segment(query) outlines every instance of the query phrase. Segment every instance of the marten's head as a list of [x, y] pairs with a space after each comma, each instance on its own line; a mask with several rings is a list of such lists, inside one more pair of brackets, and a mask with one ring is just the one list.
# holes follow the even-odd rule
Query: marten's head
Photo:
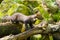
[[41, 14], [39, 13], [41, 12], [37, 12], [35, 15], [37, 16], [34, 18], [37, 18], [41, 20], [43, 20], [43, 18]]

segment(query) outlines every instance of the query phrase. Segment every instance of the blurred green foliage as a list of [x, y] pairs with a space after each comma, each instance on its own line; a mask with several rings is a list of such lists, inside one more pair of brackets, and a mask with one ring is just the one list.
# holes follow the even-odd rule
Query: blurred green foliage
[[[54, 20], [55, 21], [59, 21], [60, 19], [60, 10], [56, 4], [55, 5], [55, 0], [44, 0], [48, 9], [49, 9], [49, 12], [45, 10], [43, 6], [42, 5], [42, 1], [41, 3], [42, 0], [31, 1], [23, 0], [3, 0], [0, 4], [0, 18], [1, 18], [6, 15], [10, 15], [10, 17], [13, 13], [14, 15], [14, 12], [18, 12], [22, 13], [26, 15], [30, 15], [35, 14], [36, 10], [40, 10], [39, 11], [42, 15], [44, 19], [44, 20], [49, 21], [52, 17]], [[32, 36], [31, 40], [32, 39], [34, 38], [34, 40], [40, 40], [39, 38], [37, 39], [37, 36], [41, 38], [40, 36], [42, 35], [38, 36], [38, 35], [34, 37]], [[41, 21], [37, 19], [37, 22], [36, 20], [35, 24], [39, 24], [40, 22]], [[50, 39], [53, 40], [52, 36], [49, 36]], [[52, 16], [50, 16], [50, 14], [51, 12]], [[5, 28], [4, 30], [6, 30]]]
[[58, 10], [58, 6], [57, 6], [55, 1], [53, 0], [47, 0], [45, 1], [47, 6], [48, 7], [50, 12], [52, 13], [56, 13]]

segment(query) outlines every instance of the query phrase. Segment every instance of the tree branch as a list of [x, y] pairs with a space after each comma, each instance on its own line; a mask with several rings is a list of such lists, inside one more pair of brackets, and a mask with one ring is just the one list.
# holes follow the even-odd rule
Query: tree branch
[[[45, 27], [45, 26], [46, 24], [48, 22], [43, 22], [43, 24], [41, 24], [42, 22], [41, 23], [37, 25], [37, 27], [30, 29], [22, 33], [20, 33], [16, 35], [11, 35], [1, 38], [3, 40], [10, 40], [8, 39], [17, 40], [23, 40], [27, 38], [32, 35], [40, 33], [41, 34], [47, 34], [56, 32], [59, 28], [60, 30], [60, 25], [57, 24], [53, 25], [55, 24], [49, 24]], [[45, 28], [45, 31], [44, 28], [43, 30], [44, 26]]]

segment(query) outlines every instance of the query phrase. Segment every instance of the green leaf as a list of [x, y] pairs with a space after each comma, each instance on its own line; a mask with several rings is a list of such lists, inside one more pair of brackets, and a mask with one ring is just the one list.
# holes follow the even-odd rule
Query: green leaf
[[37, 19], [36, 18], [37, 22], [36, 20], [35, 24], [39, 24], [41, 20]]
[[49, 39], [52, 40], [53, 40], [53, 36], [51, 35], [49, 35]]
[[28, 7], [23, 4], [19, 4], [21, 5], [17, 8], [17, 12], [24, 13], [22, 14], [29, 15], [29, 11], [30, 11]]
[[42, 36], [41, 34], [36, 34], [38, 35], [34, 35], [30, 37], [30, 40], [41, 40]]
[[4, 16], [2, 12], [0, 12], [0, 18], [2, 18]]
[[8, 15], [12, 15], [12, 13], [13, 13], [17, 10], [18, 6], [17, 4], [13, 4], [11, 8], [9, 9], [7, 13]]

